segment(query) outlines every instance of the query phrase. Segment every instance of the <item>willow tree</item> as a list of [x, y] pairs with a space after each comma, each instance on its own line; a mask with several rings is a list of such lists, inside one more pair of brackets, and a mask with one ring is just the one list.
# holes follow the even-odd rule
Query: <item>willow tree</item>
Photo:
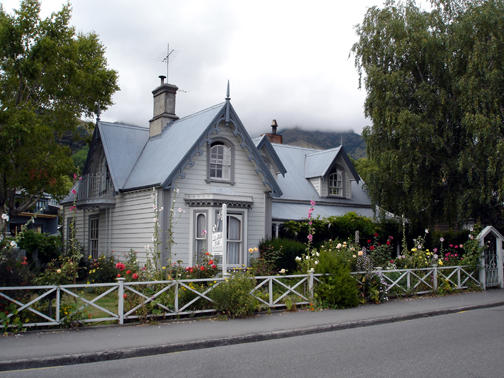
[[30, 208], [43, 192], [59, 195], [67, 190], [68, 178], [74, 168], [69, 148], [57, 143], [64, 133], [75, 130], [81, 117], [92, 115], [97, 108], [105, 109], [111, 102], [111, 96], [117, 89], [117, 74], [114, 70], [108, 69], [103, 47], [95, 34], [77, 34], [69, 24], [71, 13], [69, 5], [45, 19], [40, 19], [40, 2], [33, 0], [24, 0], [13, 14], [9, 14], [0, 6], [0, 212], [8, 212], [11, 216]]
[[502, 1], [439, 1], [433, 1], [429, 10], [421, 10], [414, 1], [405, 2], [387, 1], [382, 8], [374, 7], [368, 9], [363, 21], [356, 29], [359, 39], [352, 49], [360, 76], [359, 85], [363, 82], [367, 93], [364, 111], [373, 123], [363, 130], [372, 167], [368, 173], [367, 183], [369, 194], [374, 202], [387, 210], [424, 224], [439, 222], [459, 223], [471, 218], [495, 224], [502, 218], [504, 190], [504, 5]]

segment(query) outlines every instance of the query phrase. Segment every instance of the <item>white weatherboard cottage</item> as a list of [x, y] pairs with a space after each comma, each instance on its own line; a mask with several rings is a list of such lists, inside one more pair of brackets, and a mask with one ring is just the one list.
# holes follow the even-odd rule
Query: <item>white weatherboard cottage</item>
[[[70, 194], [63, 202], [64, 236], [68, 240], [71, 220], [75, 215], [76, 225], [76, 237], [86, 252], [96, 257], [100, 254], [112, 255], [117, 259], [124, 259], [131, 248], [135, 250], [140, 261], [146, 260], [147, 246], [152, 248], [156, 209], [162, 209], [159, 218], [159, 238], [163, 262], [182, 260], [185, 265], [198, 264], [204, 251], [212, 252], [212, 239], [219, 230], [218, 225], [219, 212], [223, 204], [227, 205], [226, 259], [229, 267], [248, 263], [248, 249], [257, 246], [261, 240], [275, 235], [278, 231], [278, 224], [286, 220], [306, 218], [310, 199], [318, 202], [314, 215], [326, 216], [339, 215], [352, 211], [367, 216], [373, 216], [369, 199], [362, 188], [362, 183], [342, 147], [322, 151], [283, 145], [274, 125], [273, 133], [252, 140], [230, 103], [229, 88], [225, 102], [180, 119], [175, 114], [175, 97], [178, 87], [165, 83], [161, 75], [161, 85], [154, 90], [154, 115], [147, 127], [97, 121], [82, 178], [76, 186], [77, 195]], [[73, 209], [74, 198], [78, 208]]]

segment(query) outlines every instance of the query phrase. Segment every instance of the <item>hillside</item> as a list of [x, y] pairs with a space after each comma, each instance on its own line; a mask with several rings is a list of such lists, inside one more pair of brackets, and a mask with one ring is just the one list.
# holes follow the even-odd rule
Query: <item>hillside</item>
[[358, 159], [362, 157], [366, 157], [366, 146], [362, 136], [352, 131], [341, 132], [319, 131], [310, 131], [295, 127], [291, 129], [283, 129], [279, 132], [283, 137], [283, 143], [303, 147], [323, 149], [327, 149], [339, 146], [342, 142], [346, 152], [354, 159]]

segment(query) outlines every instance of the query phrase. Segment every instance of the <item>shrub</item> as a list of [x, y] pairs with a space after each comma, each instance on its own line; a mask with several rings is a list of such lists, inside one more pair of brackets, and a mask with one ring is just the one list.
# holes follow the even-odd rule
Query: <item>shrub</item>
[[319, 262], [316, 267], [316, 273], [326, 273], [326, 275], [320, 277], [320, 281], [315, 288], [315, 297], [322, 307], [341, 308], [354, 307], [359, 304], [359, 294], [356, 282], [350, 273], [350, 264], [343, 254], [337, 253], [327, 250], [321, 250], [319, 258]]
[[243, 317], [253, 314], [257, 305], [257, 301], [250, 293], [254, 288], [254, 284], [255, 282], [250, 274], [240, 272], [234, 274], [212, 290], [209, 297], [215, 301], [215, 309], [230, 318]]
[[90, 258], [89, 261], [88, 281], [92, 283], [98, 283], [115, 282], [117, 275], [116, 269], [115, 262], [113, 257], [106, 257], [102, 255], [98, 259], [94, 259]]
[[16, 249], [8, 247], [5, 241], [0, 241], [0, 286], [19, 286], [30, 285], [33, 275], [29, 268], [29, 263], [26, 257], [22, 258]]
[[285, 269], [289, 272], [293, 272], [296, 270], [297, 264], [294, 258], [303, 254], [306, 248], [304, 244], [295, 240], [282, 238], [278, 239], [274, 239], [261, 242], [259, 246], [260, 254], [261, 257], [264, 261], [272, 270], [268, 273], [277, 274], [281, 269]]
[[25, 250], [27, 258], [37, 266], [43, 269], [50, 261], [58, 257], [62, 251], [62, 244], [60, 236], [54, 236], [42, 233], [38, 233], [32, 230], [25, 230], [19, 240], [19, 247]]

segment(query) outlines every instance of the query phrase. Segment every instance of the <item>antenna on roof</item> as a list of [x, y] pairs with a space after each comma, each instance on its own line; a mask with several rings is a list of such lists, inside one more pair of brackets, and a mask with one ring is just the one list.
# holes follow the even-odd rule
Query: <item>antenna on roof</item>
[[228, 101], [230, 100], [230, 84], [228, 79], [227, 83], [227, 87], [226, 96], [225, 100]]
[[170, 47], [168, 43], [167, 46], [167, 55], [163, 58], [162, 62], [166, 62], [166, 75], [167, 83], [169, 83], [168, 77], [169, 69], [169, 58], [171, 54], [175, 51], [174, 49], [170, 50]]

